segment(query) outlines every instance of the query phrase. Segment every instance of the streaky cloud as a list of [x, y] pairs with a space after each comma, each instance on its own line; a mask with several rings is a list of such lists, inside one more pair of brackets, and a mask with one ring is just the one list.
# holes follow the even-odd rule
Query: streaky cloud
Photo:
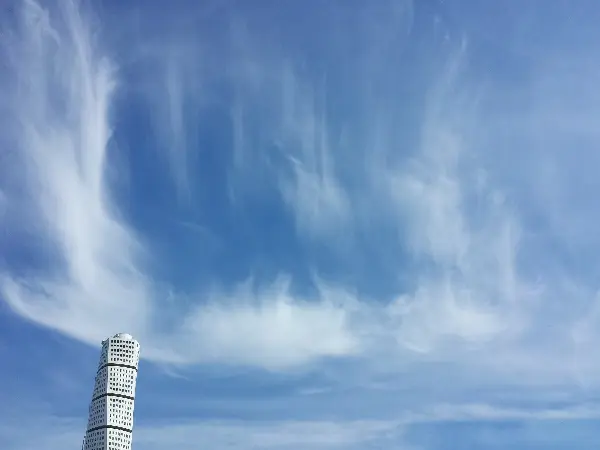
[[[598, 419], [600, 412], [597, 407], [577, 407], [533, 410], [514, 408], [500, 408], [482, 404], [442, 404], [420, 411], [408, 411], [395, 418], [362, 420], [283, 420], [246, 422], [233, 420], [221, 420], [199, 421], [188, 419], [152, 421], [138, 426], [136, 432], [136, 444], [148, 450], [163, 448], [167, 445], [175, 445], [183, 449], [194, 449], [200, 440], [210, 441], [215, 449], [283, 448], [299, 449], [308, 447], [315, 449], [361, 449], [376, 446], [390, 446], [394, 448], [411, 449], [416, 448], [409, 437], [411, 427], [429, 425], [435, 431], [435, 425], [468, 424], [473, 422], [491, 424], [507, 422], [527, 424], [554, 423], [559, 421], [566, 423]], [[62, 448], [67, 445], [75, 445], [81, 441], [78, 431], [82, 425], [81, 421], [70, 418], [49, 416], [41, 417], [36, 416], [45, 433], [27, 434], [10, 422], [0, 428], [0, 436], [10, 441], [17, 438], [21, 445], [13, 447], [17, 450], [31, 448], [43, 443], [50, 450]], [[528, 441], [535, 445], [539, 437], [532, 437]]]
[[[211, 205], [241, 215], [243, 202], [265, 195], [287, 213], [295, 227], [294, 242], [316, 244], [329, 256], [334, 242], [352, 259], [370, 261], [370, 247], [385, 247], [391, 272], [404, 281], [380, 297], [359, 291], [352, 280], [327, 279], [315, 266], [311, 289], [295, 289], [281, 272], [266, 281], [252, 278], [253, 266], [240, 278], [188, 293], [156, 279], [147, 267], [158, 255], [141, 228], [128, 221], [106, 171], [120, 170], [110, 152], [119, 148], [112, 133], [120, 125], [114, 120], [117, 94], [127, 95], [135, 82], [120, 75], [118, 58], [106, 46], [90, 12], [67, 0], [45, 8], [30, 0], [21, 5], [19, 20], [5, 49], [10, 65], [6, 102], [17, 123], [1, 130], [14, 141], [17, 155], [13, 170], [23, 174], [18, 187], [0, 185], [9, 206], [27, 192], [22, 223], [46, 245], [40, 252], [50, 254], [53, 268], [27, 274], [9, 266], [2, 271], [2, 299], [20, 316], [93, 345], [116, 329], [126, 329], [145, 342], [145, 358], [182, 367], [202, 363], [240, 364], [274, 370], [308, 367], [325, 359], [350, 359], [367, 365], [420, 369], [419, 361], [429, 358], [480, 371], [498, 382], [557, 381], [593, 385], [600, 366], [588, 357], [600, 337], [597, 333], [595, 257], [588, 254], [587, 277], [562, 262], [552, 248], [586, 250], [589, 231], [597, 212], [580, 208], [593, 205], [584, 187], [595, 184], [588, 168], [586, 185], [562, 165], [586, 168], [565, 156], [564, 145], [553, 146], [545, 134], [573, 143], [585, 124], [579, 123], [565, 86], [588, 79], [565, 70], [549, 73], [541, 62], [531, 72], [530, 79], [546, 81], [535, 92], [533, 106], [511, 119], [512, 105], [503, 103], [511, 88], [480, 85], [468, 36], [453, 36], [436, 20], [436, 47], [431, 51], [432, 69], [422, 73], [424, 98], [406, 94], [398, 80], [407, 68], [400, 52], [386, 57], [391, 46], [384, 32], [364, 35], [366, 50], [356, 49], [356, 58], [340, 58], [340, 67], [325, 66], [334, 81], [326, 85], [277, 45], [256, 50], [249, 37], [237, 51], [204, 53], [207, 46], [183, 46], [182, 55], [168, 48], [155, 59], [162, 88], [145, 92], [152, 104], [157, 137], [180, 195], [202, 180], [192, 179], [190, 157], [195, 149], [193, 111], [202, 109], [201, 95], [221, 87], [228, 94], [215, 102], [230, 114], [231, 149], [223, 182], [230, 190], [229, 204]], [[406, 112], [398, 106], [405, 98], [416, 120], [405, 126]], [[412, 27], [413, 9], [403, 11], [403, 29]], [[331, 118], [336, 88], [340, 118]], [[522, 145], [497, 144], [508, 134]], [[586, 112], [598, 109], [593, 98], [588, 100]], [[211, 70], [195, 62], [206, 56]], [[367, 50], [371, 38], [379, 51]], [[372, 274], [372, 285], [385, 282]], [[247, 35], [261, 34], [249, 25]], [[586, 138], [595, 137], [588, 123]]]
[[[159, 299], [160, 293], [142, 269], [148, 251], [139, 235], [120, 219], [119, 210], [106, 184], [107, 151], [111, 144], [110, 106], [113, 93], [118, 84], [116, 67], [107, 56], [77, 2], [63, 1], [54, 9], [45, 9], [35, 2], [24, 2], [21, 11], [19, 32], [10, 50], [24, 56], [14, 61], [13, 82], [24, 84], [26, 88], [16, 90], [10, 103], [21, 122], [15, 134], [21, 161], [28, 168], [22, 184], [31, 194], [31, 205], [41, 229], [36, 228], [51, 244], [60, 272], [31, 279], [6, 272], [1, 275], [3, 298], [15, 312], [32, 321], [57, 330], [94, 345], [115, 329], [127, 329], [146, 342], [146, 358], [172, 363], [187, 363], [211, 360], [275, 367], [283, 367], [309, 361], [314, 357], [354, 353], [353, 339], [346, 328], [344, 310], [325, 302], [298, 303], [284, 292], [225, 304], [217, 300], [212, 306], [200, 307], [166, 335], [153, 327], [164, 306]], [[328, 324], [318, 339], [310, 331], [316, 323]], [[195, 345], [200, 342], [219, 342], [219, 346]], [[312, 345], [302, 339], [314, 336]], [[182, 344], [183, 354], [174, 350]], [[294, 333], [281, 333], [289, 327]]]

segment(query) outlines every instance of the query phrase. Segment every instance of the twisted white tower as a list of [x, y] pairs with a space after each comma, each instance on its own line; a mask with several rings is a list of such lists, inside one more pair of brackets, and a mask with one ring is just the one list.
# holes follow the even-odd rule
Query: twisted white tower
[[91, 402], [89, 410], [89, 417], [83, 445], [84, 450], [131, 450], [135, 392], [140, 350], [140, 345], [130, 334], [120, 333], [102, 342], [102, 349]]

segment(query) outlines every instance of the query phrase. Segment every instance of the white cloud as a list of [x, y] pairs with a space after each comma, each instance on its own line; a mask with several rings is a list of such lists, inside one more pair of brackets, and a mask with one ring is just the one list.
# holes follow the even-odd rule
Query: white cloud
[[[462, 41], [427, 98], [416, 146], [401, 153], [399, 116], [387, 100], [396, 92], [374, 66], [367, 72], [375, 78], [355, 85], [384, 84], [355, 92], [365, 110], [352, 116], [364, 119], [360, 127], [348, 127], [346, 138], [335, 137], [321, 90], [302, 77], [302, 71], [282, 57], [252, 52], [221, 81], [235, 85], [233, 184], [243, 178], [245, 187], [263, 183], [278, 191], [295, 218], [299, 233], [326, 244], [338, 235], [360, 227], [366, 239], [379, 240], [381, 230], [395, 229], [398, 235], [382, 244], [395, 258], [398, 276], [410, 281], [384, 302], [356, 296], [351, 282], [334, 292], [323, 282], [314, 296], [300, 297], [284, 284], [233, 287], [187, 295], [193, 306], [168, 301], [144, 269], [153, 249], [123, 220], [104, 174], [115, 162], [106, 158], [111, 142], [111, 109], [115, 89], [126, 89], [96, 34], [70, 1], [62, 9], [48, 12], [31, 1], [23, 4], [22, 28], [7, 44], [13, 78], [3, 95], [20, 125], [1, 130], [14, 139], [23, 170], [22, 189], [29, 193], [36, 221], [22, 222], [33, 234], [47, 238], [47, 252], [57, 264], [49, 273], [23, 278], [13, 272], [3, 272], [0, 286], [6, 301], [19, 315], [94, 345], [113, 331], [127, 330], [143, 341], [146, 358], [183, 365], [210, 361], [282, 369], [307, 364], [324, 357], [377, 355], [393, 366], [398, 348], [462, 362], [465, 357], [503, 377], [510, 367], [550, 378], [565, 371], [555, 363], [545, 375], [532, 368], [536, 360], [551, 362], [553, 347], [570, 356], [574, 345], [591, 349], [600, 337], [593, 333], [594, 319], [583, 325], [580, 319], [591, 309], [595, 280], [580, 282], [571, 270], [563, 270], [560, 277], [530, 268], [560, 256], [527, 246], [539, 232], [523, 211], [539, 208], [559, 240], [584, 246], [598, 211], [584, 212], [571, 201], [586, 191], [575, 175], [561, 168], [568, 158], [562, 154], [555, 165], [559, 175], [542, 181], [535, 171], [545, 153], [493, 146], [504, 134], [497, 124], [525, 133], [529, 127], [478, 112], [479, 105], [469, 102], [475, 88], [461, 79], [468, 50]], [[188, 153], [186, 105], [189, 83], [200, 92], [203, 71], [184, 54], [164, 66], [167, 90], [152, 93], [174, 177], [185, 191]], [[566, 81], [560, 78], [545, 86], [532, 116], [545, 106], [558, 107], [543, 97]], [[513, 181], [507, 173], [527, 184], [534, 200], [520, 204], [521, 191], [508, 189]], [[582, 351], [576, 357], [581, 377], [597, 370]], [[560, 132], [574, 133], [572, 121], [557, 114], [548, 116], [564, 125]], [[580, 188], [559, 202], [556, 195], [573, 184]], [[572, 310], [563, 297], [571, 292], [578, 307]], [[548, 326], [550, 320], [565, 318], [558, 331]], [[496, 154], [511, 155], [511, 163], [503, 166]], [[254, 111], [266, 112], [264, 117], [251, 117]], [[392, 353], [387, 345], [390, 336], [395, 344]], [[366, 58], [374, 64], [376, 52]], [[380, 68], [392, 68], [384, 60]]]
[[8, 199], [5, 193], [1, 190], [0, 191], [0, 223], [3, 223], [5, 218], [6, 213], [8, 209]]
[[322, 173], [300, 161], [293, 161], [293, 175], [292, 180], [282, 181], [281, 187], [283, 196], [295, 215], [299, 229], [303, 233], [314, 234], [318, 237], [336, 236], [343, 233], [343, 227], [349, 224], [350, 209], [348, 199], [330, 171], [326, 169]]
[[326, 97], [303, 85], [294, 75], [289, 67], [282, 74], [281, 115], [279, 127], [276, 132], [276, 139], [291, 164], [291, 174], [281, 175], [280, 186], [283, 197], [296, 219], [299, 230], [302, 234], [312, 235], [323, 238], [330, 238], [344, 234], [344, 228], [351, 226], [351, 209], [346, 192], [339, 182], [333, 155], [344, 151], [329, 134], [330, 127], [328, 123]]
[[[485, 404], [441, 404], [428, 408], [404, 412], [399, 416], [387, 419], [302, 421], [294, 420], [260, 421], [222, 421], [212, 420], [202, 421], [183, 419], [138, 424], [134, 432], [134, 445], [141, 450], [151, 450], [174, 446], [183, 450], [197, 448], [199, 442], [210, 442], [211, 448], [222, 449], [286, 448], [293, 449], [366, 449], [378, 446], [407, 450], [416, 448], [404, 437], [412, 424], [442, 424], [464, 422], [539, 421], [560, 421], [595, 420], [600, 418], [600, 412], [597, 407], [584, 405], [558, 409], [535, 409], [503, 408]], [[76, 447], [82, 440], [83, 421], [47, 415], [43, 417], [34, 416], [41, 432], [30, 434], [9, 420], [5, 421], [0, 429], [0, 439], [8, 444], [8, 450], [23, 450], [33, 448], [44, 448], [50, 450], [68, 447]]]
[[[122, 222], [104, 179], [111, 133], [109, 107], [116, 82], [116, 74], [89, 26], [72, 1], [61, 2], [62, 8], [49, 12], [33, 2], [26, 2], [21, 10], [22, 29], [10, 50], [23, 56], [15, 62], [13, 81], [23, 85], [10, 100], [21, 124], [15, 135], [21, 159], [29, 167], [22, 184], [32, 195], [39, 225], [59, 266], [48, 275], [29, 280], [3, 273], [1, 285], [3, 296], [14, 311], [31, 320], [95, 345], [108, 334], [118, 330], [128, 330], [144, 342], [146, 356], [159, 361], [184, 362], [211, 360], [279, 367], [308, 362], [315, 357], [353, 353], [357, 344], [346, 326], [346, 314], [341, 306], [333, 306], [325, 299], [321, 302], [297, 302], [283, 291], [241, 301], [216, 298], [212, 305], [199, 307], [166, 335], [154, 328], [164, 306], [157, 298], [161, 294], [139, 268], [148, 255], [136, 232]], [[186, 349], [184, 354], [173, 353], [175, 344]]]
[[[563, 408], [533, 409], [524, 409], [512, 407], [499, 407], [491, 405], [472, 403], [474, 404], [450, 405], [439, 405], [433, 408], [431, 412], [422, 416], [425, 421], [437, 421], [441, 422], [450, 421], [458, 422], [477, 421], [500, 421], [529, 420], [533, 421], [550, 420], [592, 420], [600, 417], [600, 410], [597, 406], [581, 405]], [[415, 414], [415, 422], [419, 421], [419, 414]]]
[[180, 448], [185, 448], [201, 436], [203, 440], [213, 443], [218, 448], [234, 448], [238, 449], [257, 448], [286, 448], [295, 449], [310, 448], [319, 449], [352, 448], [360, 448], [385, 433], [394, 431], [395, 423], [384, 421], [327, 422], [312, 422], [269, 423], [250, 426], [243, 422], [238, 424], [213, 422], [199, 424], [193, 422], [188, 424], [159, 426], [147, 429], [139, 433], [138, 445], [149, 449], [160, 448], [164, 445], [175, 445]]
[[224, 362], [262, 366], [271, 369], [283, 369], [309, 363], [316, 358], [354, 355], [359, 352], [361, 343], [351, 330], [351, 306], [340, 302], [339, 298], [327, 292], [321, 293], [322, 302], [303, 301], [290, 295], [288, 282], [280, 280], [267, 289], [256, 292], [247, 284], [241, 286], [229, 295], [215, 295], [206, 302], [193, 308], [186, 316], [180, 329], [167, 339], [167, 352], [156, 357], [175, 363], [187, 363], [191, 361]]
[[[261, 448], [318, 449], [363, 448], [371, 442], [385, 437], [397, 445], [401, 445], [396, 423], [392, 421], [354, 421], [350, 422], [336, 421], [282, 421], [251, 423], [240, 421], [204, 421], [180, 420], [136, 426], [133, 440], [135, 447], [144, 450], [164, 449], [166, 445], [184, 449], [196, 449], [199, 442], [209, 442], [213, 449], [248, 449]], [[25, 433], [16, 425], [0, 427], [0, 439], [9, 443], [8, 450], [22, 450], [34, 448], [53, 450], [67, 447], [76, 448], [82, 441], [83, 422], [66, 418], [54, 418], [50, 420], [40, 418], [38, 422], [41, 431], [37, 433]], [[393, 435], [394, 439], [390, 439], [389, 435]], [[42, 425], [49, 428], [41, 429]]]
[[395, 334], [399, 344], [415, 351], [428, 353], [439, 349], [439, 346], [452, 340], [458, 339], [475, 344], [483, 344], [504, 332], [509, 325], [504, 322], [504, 318], [498, 316], [492, 307], [481, 305], [477, 292], [472, 292], [469, 287], [457, 285], [446, 279], [438, 285], [431, 281], [425, 282], [414, 295], [398, 297], [389, 307], [389, 312], [391, 317], [397, 325], [397, 330]]
[[162, 46], [156, 55], [151, 56], [154, 60], [151, 66], [157, 74], [153, 82], [143, 94], [153, 119], [153, 128], [170, 168], [170, 173], [175, 185], [177, 193], [181, 200], [188, 202], [192, 201], [191, 193], [193, 188], [194, 176], [188, 172], [195, 166], [198, 149], [197, 135], [200, 128], [198, 107], [201, 102], [201, 67], [198, 60], [202, 57], [199, 48], [173, 44]]
[[[327, 239], [335, 239], [344, 233], [343, 226], [352, 227], [352, 209], [348, 195], [342, 184], [335, 154], [346, 151], [338, 137], [330, 135], [331, 131], [325, 88], [308, 82], [298, 74], [299, 70], [283, 56], [272, 55], [268, 50], [254, 48], [252, 37], [243, 34], [243, 51], [235, 53], [233, 65], [237, 69], [231, 79], [236, 95], [231, 114], [233, 124], [232, 131], [234, 141], [233, 150], [232, 191], [243, 196], [249, 192], [264, 195], [266, 189], [276, 189], [295, 221], [299, 236], [313, 238], [323, 242]], [[255, 184], [266, 183], [266, 188], [256, 190]]]
[[528, 299], [524, 281], [519, 278], [516, 258], [519, 230], [517, 221], [496, 192], [487, 186], [481, 172], [465, 164], [474, 152], [470, 138], [473, 124], [467, 106], [460, 100], [467, 97], [461, 92], [458, 74], [465, 59], [464, 44], [440, 75], [440, 82], [432, 89], [420, 135], [420, 147], [413, 158], [396, 166], [376, 167], [372, 176], [388, 181], [384, 185], [399, 220], [401, 232], [418, 268], [414, 292], [400, 296], [388, 306], [389, 311], [397, 326], [396, 336], [400, 344], [416, 351], [429, 352], [440, 350], [449, 342], [458, 340], [477, 345], [514, 336], [522, 327], [520, 312]]

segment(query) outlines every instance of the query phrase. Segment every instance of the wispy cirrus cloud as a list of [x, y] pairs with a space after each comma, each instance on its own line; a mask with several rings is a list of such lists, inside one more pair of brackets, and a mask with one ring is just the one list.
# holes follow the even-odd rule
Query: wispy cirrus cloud
[[[153, 325], [161, 313], [160, 293], [142, 267], [148, 251], [137, 233], [123, 221], [105, 178], [111, 141], [110, 106], [118, 81], [114, 66], [104, 54], [90, 24], [74, 2], [60, 2], [56, 9], [47, 10], [33, 2], [23, 3], [18, 27], [7, 50], [14, 56], [12, 69], [14, 89], [9, 100], [20, 126], [10, 131], [19, 153], [19, 163], [25, 167], [19, 188], [28, 190], [33, 218], [32, 231], [46, 237], [44, 252], [51, 254], [59, 269], [30, 279], [27, 274], [3, 273], [2, 296], [14, 311], [26, 318], [90, 343], [97, 342], [114, 329], [129, 329], [147, 343], [146, 355], [154, 359], [172, 362], [212, 359], [263, 365], [262, 353], [266, 350], [271, 365], [278, 366], [307, 361], [313, 357], [352, 352], [352, 339], [345, 327], [345, 311], [326, 302], [299, 303], [283, 290], [274, 295], [261, 291], [227, 303], [218, 301], [210, 305], [200, 305], [190, 317], [184, 318], [169, 333], [159, 332]], [[317, 322], [328, 323], [327, 334], [311, 345], [302, 340]], [[204, 347], [200, 352], [193, 342], [209, 342], [220, 341], [220, 347]], [[173, 353], [176, 346], [183, 345], [183, 354]], [[281, 333], [290, 327], [297, 335]]]
[[[119, 146], [111, 133], [118, 130], [115, 95], [126, 96], [139, 74], [127, 78], [119, 70], [119, 59], [102, 42], [102, 28], [93, 28], [88, 11], [81, 11], [76, 3], [66, 1], [45, 9], [33, 2], [25, 2], [5, 51], [11, 56], [10, 77], [5, 99], [18, 125], [5, 128], [19, 155], [13, 167], [23, 173], [18, 186], [2, 186], [8, 201], [26, 191], [29, 232], [46, 240], [34, 253], [53, 259], [52, 269], [28, 273], [8, 267], [2, 277], [2, 297], [19, 315], [88, 343], [96, 343], [116, 329], [126, 329], [145, 342], [145, 356], [156, 361], [186, 365], [207, 362], [248, 365], [277, 370], [306, 365], [324, 358], [384, 356], [391, 366], [408, 354], [480, 366], [502, 378], [506, 375], [494, 359], [498, 357], [514, 370], [533, 370], [526, 360], [548, 360], [551, 342], [566, 356], [584, 341], [591, 346], [598, 338], [590, 332], [573, 333], [593, 306], [594, 278], [580, 279], [572, 266], [545, 267], [545, 261], [557, 256], [547, 246], [587, 242], [582, 224], [596, 216], [567, 201], [542, 202], [548, 186], [582, 199], [584, 186], [571, 171], [560, 169], [568, 160], [558, 144], [545, 154], [540, 143], [550, 143], [547, 135], [576, 142], [572, 119], [557, 92], [573, 79], [556, 70], [550, 77], [541, 63], [528, 74], [531, 80], [547, 80], [529, 110], [504, 101], [516, 92], [503, 84], [497, 92], [474, 80], [486, 78], [470, 59], [469, 37], [455, 36], [438, 21], [434, 39], [419, 49], [437, 60], [410, 79], [422, 92], [402, 88], [403, 71], [411, 69], [401, 54], [388, 54], [390, 38], [407, 45], [406, 33], [384, 39], [363, 30], [366, 49], [357, 49], [355, 63], [345, 54], [337, 71], [330, 69], [326, 83], [284, 51], [254, 50], [251, 44], [232, 50], [181, 45], [181, 53], [152, 56], [160, 69], [159, 88], [149, 93], [155, 130], [180, 193], [209, 178], [215, 191], [227, 186], [236, 194], [201, 211], [206, 215], [218, 210], [240, 219], [240, 202], [274, 204], [267, 219], [245, 215], [234, 230], [255, 219], [262, 224], [290, 219], [299, 238], [285, 241], [297, 245], [308, 237], [324, 249], [341, 234], [354, 259], [369, 261], [371, 247], [385, 247], [391, 271], [407, 282], [382, 296], [359, 291], [352, 281], [308, 283], [301, 290], [290, 284], [259, 280], [244, 286], [254, 267], [222, 288], [177, 294], [175, 301], [167, 302], [164, 284], [148, 268], [157, 258], [151, 242], [127, 217], [106, 172], [119, 169], [111, 156]], [[229, 118], [223, 129], [230, 138], [222, 184], [209, 177], [216, 167], [195, 168], [188, 158], [196, 149], [194, 114], [205, 106]], [[536, 123], [542, 111], [563, 127], [554, 130]], [[319, 275], [311, 256], [290, 254], [294, 258]], [[576, 312], [559, 301], [566, 292], [575, 292]], [[529, 120], [527, 127], [508, 117], [516, 108]], [[535, 171], [546, 164], [554, 168], [546, 180]], [[548, 323], [561, 315], [565, 319], [558, 330], [548, 329]], [[595, 365], [577, 365], [584, 374], [596, 373]], [[205, 104], [194, 95], [218, 92]], [[595, 111], [598, 105], [591, 98], [585, 111]], [[517, 145], [502, 143], [507, 131]], [[381, 44], [372, 52], [368, 50], [370, 39]], [[557, 368], [546, 376], [564, 375], [564, 369]], [[260, 27], [249, 19], [249, 34]], [[542, 220], [527, 213], [539, 209]], [[372, 273], [371, 285], [383, 282]], [[367, 60], [370, 70], [357, 70]]]
[[[411, 411], [389, 420], [305, 421], [288, 420], [248, 422], [231, 420], [196, 421], [192, 420], [172, 421], [156, 421], [137, 425], [134, 439], [137, 446], [145, 450], [159, 449], [167, 445], [175, 445], [183, 449], [195, 449], [199, 440], [210, 442], [215, 449], [228, 448], [241, 449], [270, 448], [359, 449], [387, 446], [403, 449], [423, 449], [438, 448], [435, 444], [425, 439], [414, 438], [410, 432], [412, 428], [427, 426], [434, 432], [437, 426], [444, 430], [453, 425], [486, 424], [489, 429], [507, 423], [519, 423], [522, 427], [551, 425], [559, 421], [574, 424], [597, 419], [600, 415], [597, 407], [580, 407], [531, 411], [523, 408], [498, 408], [483, 404], [452, 405], [448, 404], [420, 411]], [[45, 417], [37, 422], [46, 429], [46, 433], [24, 433], [19, 427], [9, 426], [0, 427], [0, 438], [12, 444], [11, 448], [17, 450], [31, 448], [36, 445], [43, 445], [50, 450], [77, 445], [80, 441], [80, 432], [83, 422], [69, 418]], [[524, 434], [520, 439], [523, 445], [537, 445], [548, 442], [545, 436]], [[467, 437], [457, 433], [455, 445], [469, 441]], [[497, 436], [506, 436], [501, 427]]]
[[[200, 127], [199, 106], [202, 102], [202, 71], [201, 62], [188, 59], [187, 51], [185, 45], [181, 46], [175, 45], [169, 46], [164, 46], [158, 54], [153, 56], [155, 69], [159, 74], [147, 88], [150, 92], [142, 93], [150, 109], [156, 135], [160, 143], [160, 150], [165, 153], [166, 160], [169, 165], [171, 179], [174, 181], [177, 195], [188, 202], [192, 201], [192, 196], [194, 177], [189, 172], [194, 163], [198, 150], [198, 135]], [[199, 59], [202, 55], [196, 55]]]
[[302, 85], [289, 67], [282, 75], [280, 124], [275, 136], [282, 151], [288, 160], [291, 173], [281, 176], [280, 187], [283, 198], [294, 215], [301, 234], [315, 235], [327, 239], [344, 234], [344, 228], [352, 227], [352, 208], [348, 196], [339, 179], [338, 168], [333, 155], [346, 151], [350, 153], [351, 149], [340, 145], [340, 138], [330, 135], [331, 131], [326, 94], [323, 87], [312, 90]]
[[418, 279], [414, 293], [402, 295], [389, 305], [390, 313], [403, 323], [396, 328], [399, 342], [414, 350], [429, 352], [455, 338], [477, 345], [493, 340], [505, 340], [519, 332], [522, 324], [520, 314], [526, 310], [528, 298], [535, 292], [520, 276], [518, 268], [519, 221], [499, 191], [485, 184], [483, 168], [475, 161], [468, 161], [477, 154], [470, 139], [477, 124], [472, 118], [474, 105], [464, 102], [469, 96], [460, 80], [460, 71], [464, 70], [466, 48], [463, 41], [453, 52], [439, 81], [432, 87], [419, 136], [419, 150], [415, 156], [392, 167], [382, 167], [373, 175], [385, 180], [384, 187], [402, 230], [408, 249], [419, 269], [415, 275]]

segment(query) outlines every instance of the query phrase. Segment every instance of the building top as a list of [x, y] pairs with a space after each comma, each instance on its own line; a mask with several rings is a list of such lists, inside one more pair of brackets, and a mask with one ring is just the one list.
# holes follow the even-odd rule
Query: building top
[[133, 339], [132, 335], [125, 333], [117, 333], [113, 338], [121, 339], [126, 340], [133, 340]]

